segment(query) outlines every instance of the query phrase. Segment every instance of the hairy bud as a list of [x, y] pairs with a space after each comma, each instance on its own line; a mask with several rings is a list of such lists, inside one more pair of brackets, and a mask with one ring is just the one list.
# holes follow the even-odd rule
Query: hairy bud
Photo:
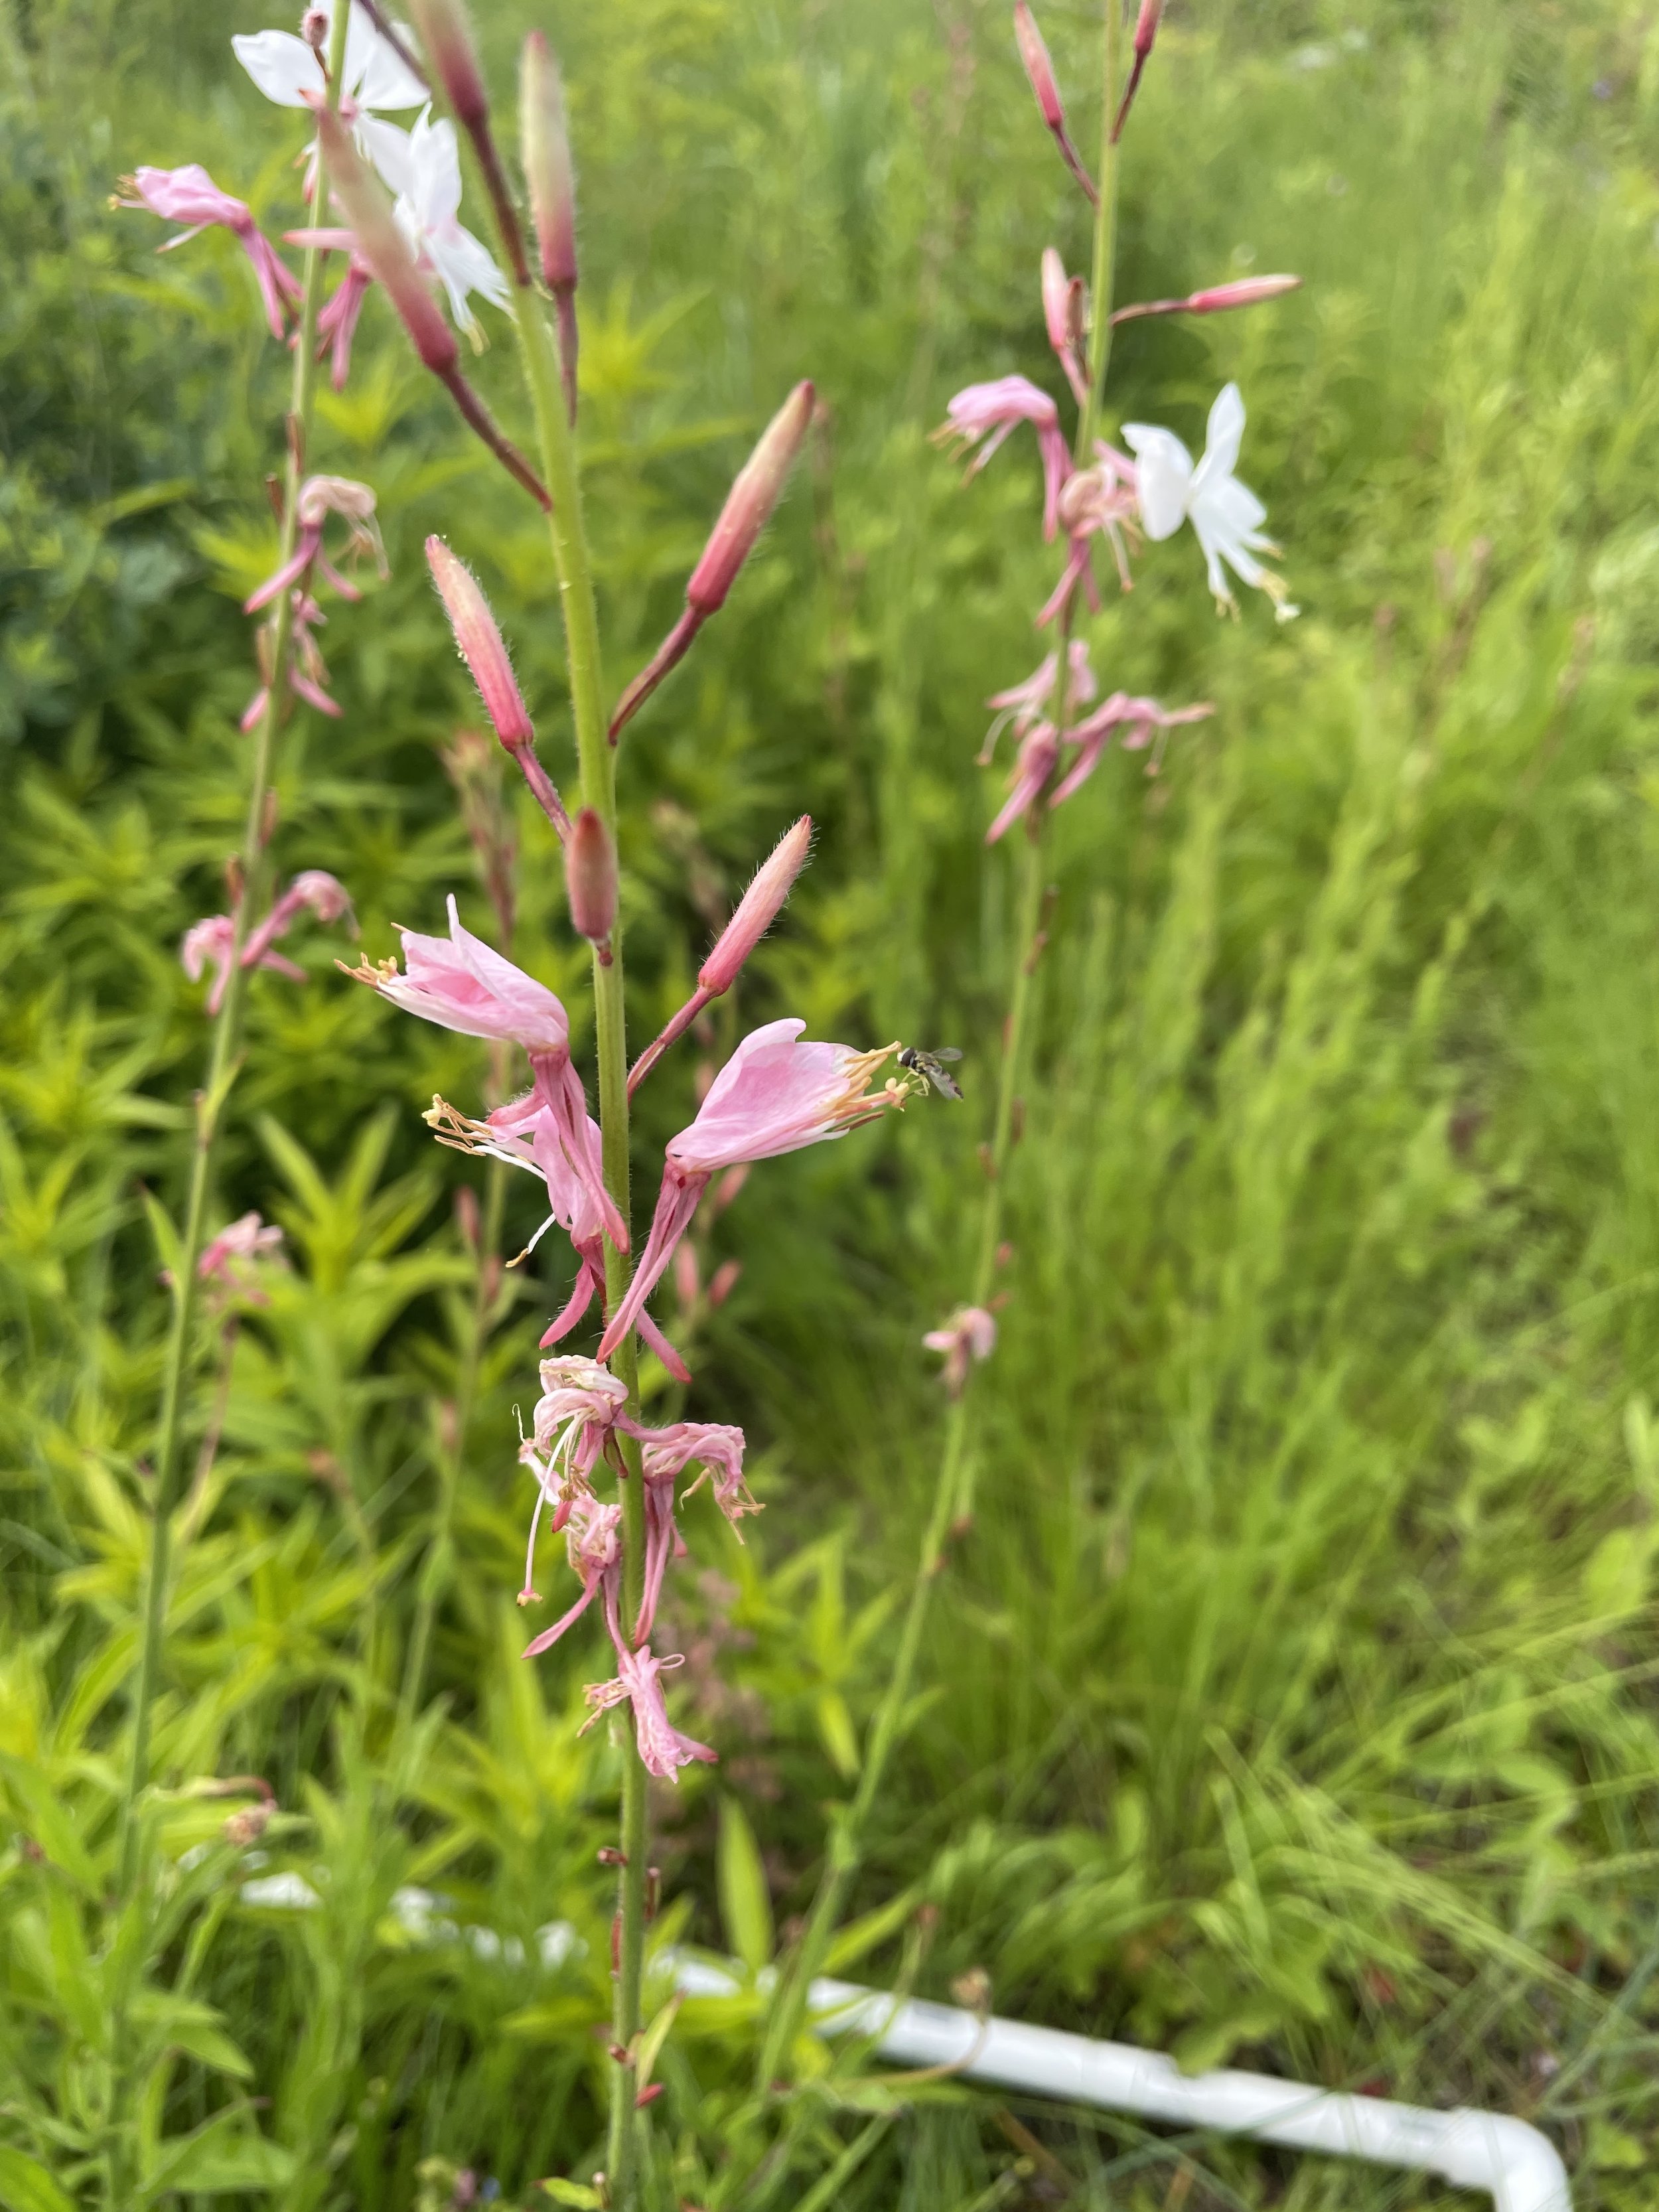
[[531, 744], [534, 732], [499, 628], [475, 576], [440, 538], [434, 536], [426, 540], [426, 554], [432, 575], [449, 618], [459, 649], [479, 690], [487, 714], [502, 744], [511, 752]]
[[410, 0], [421, 43], [458, 120], [471, 132], [477, 130], [488, 116], [488, 98], [463, 0]]
[[1097, 190], [1069, 137], [1065, 112], [1050, 56], [1027, 0], [1018, 0], [1014, 11], [1014, 27], [1021, 59], [1038, 105], [1042, 119], [1054, 138], [1060, 153], [1092, 204], [1097, 204]]
[[809, 856], [812, 826], [811, 817], [804, 815], [790, 828], [757, 872], [699, 973], [699, 989], [711, 998], [728, 989], [749, 957], [776, 917]]
[[520, 149], [544, 281], [555, 295], [575, 286], [578, 276], [574, 231], [574, 184], [562, 74], [545, 35], [537, 29], [526, 39], [520, 66]]

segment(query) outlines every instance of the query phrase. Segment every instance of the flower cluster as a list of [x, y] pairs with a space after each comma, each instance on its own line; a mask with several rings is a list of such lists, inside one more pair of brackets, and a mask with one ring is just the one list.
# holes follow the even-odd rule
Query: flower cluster
[[[541, 1363], [542, 1395], [520, 1455], [537, 1482], [520, 1603], [539, 1602], [532, 1570], [543, 1510], [566, 1535], [569, 1564], [583, 1586], [575, 1603], [529, 1644], [526, 1656], [548, 1650], [599, 1596], [618, 1662], [617, 1678], [588, 1691], [595, 1715], [624, 1701], [631, 1705], [641, 1757], [652, 1772], [672, 1780], [681, 1765], [715, 1755], [669, 1724], [659, 1678], [680, 1661], [654, 1656], [649, 1645], [666, 1565], [685, 1552], [678, 1525], [680, 1477], [698, 1466], [730, 1522], [757, 1508], [744, 1480], [744, 1433], [732, 1425], [683, 1421], [652, 1429], [629, 1415], [628, 1386], [605, 1364], [635, 1329], [676, 1379], [690, 1380], [684, 1364], [651, 1316], [646, 1303], [672, 1261], [712, 1177], [845, 1134], [903, 1102], [912, 1086], [903, 1075], [872, 1087], [895, 1046], [863, 1053], [837, 1043], [803, 1042], [800, 1019], [769, 1024], [744, 1038], [711, 1085], [693, 1122], [669, 1142], [651, 1234], [631, 1282], [608, 1316], [595, 1358], [555, 1354]], [[526, 1054], [532, 1079], [529, 1091], [477, 1120], [437, 1098], [428, 1118], [441, 1142], [525, 1170], [541, 1179], [550, 1211], [530, 1244], [556, 1225], [567, 1235], [577, 1262], [574, 1288], [542, 1341], [558, 1344], [606, 1294], [606, 1245], [626, 1255], [629, 1237], [604, 1181], [600, 1133], [570, 1058], [568, 1018], [557, 996], [465, 929], [451, 897], [447, 939], [402, 931], [404, 957], [347, 970], [393, 1004], [453, 1031], [514, 1043]], [[619, 1480], [642, 1482], [646, 1535], [643, 1601], [633, 1621], [622, 1618], [620, 1505], [595, 1497], [593, 1478], [607, 1464]], [[806, 823], [790, 832], [731, 926], [745, 956], [778, 908], [805, 855]], [[714, 983], [726, 988], [742, 960], [721, 941], [708, 966]], [[621, 1438], [636, 1449], [638, 1474], [632, 1474]]]

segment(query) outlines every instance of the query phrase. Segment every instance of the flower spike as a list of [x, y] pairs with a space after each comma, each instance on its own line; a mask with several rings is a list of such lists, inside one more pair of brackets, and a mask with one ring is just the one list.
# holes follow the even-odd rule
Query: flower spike
[[786, 480], [811, 421], [815, 394], [811, 382], [799, 382], [772, 420], [734, 482], [716, 525], [687, 584], [685, 611], [644, 670], [628, 685], [609, 724], [611, 743], [686, 652], [703, 623], [723, 605], [732, 583], [781, 496]]
[[1098, 206], [1098, 191], [1070, 138], [1057, 82], [1046, 45], [1026, 0], [1018, 0], [1014, 10], [1014, 27], [1021, 58], [1044, 120], [1065, 161], [1092, 205]]

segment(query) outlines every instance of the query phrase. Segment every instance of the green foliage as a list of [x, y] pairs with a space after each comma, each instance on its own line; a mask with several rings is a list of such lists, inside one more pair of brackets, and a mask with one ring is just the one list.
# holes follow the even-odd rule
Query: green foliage
[[[1624, 0], [1447, 9], [1304, 0], [1170, 9], [1130, 133], [1126, 296], [1291, 267], [1308, 289], [1282, 307], [1198, 325], [1130, 325], [1114, 364], [1113, 412], [1200, 432], [1213, 390], [1237, 375], [1250, 407], [1242, 472], [1267, 500], [1301, 622], [1215, 622], [1189, 541], [1153, 549], [1090, 629], [1097, 666], [1127, 689], [1214, 700], [1152, 781], [1111, 758], [1059, 820], [1001, 1345], [988, 1373], [976, 1518], [936, 1605], [926, 1675], [836, 1971], [941, 1994], [971, 1966], [1001, 2011], [1425, 2101], [1492, 2105], [1542, 2118], [1566, 2149], [1578, 2203], [1635, 2212], [1659, 2151], [1659, 31]], [[263, 975], [216, 1219], [257, 1206], [287, 1234], [258, 1294], [226, 1294], [205, 1322], [158, 1717], [147, 1888], [115, 1905], [164, 1300], [204, 1030], [174, 956], [188, 922], [221, 905], [246, 769], [235, 720], [255, 682], [238, 600], [268, 564], [285, 368], [232, 240], [210, 235], [158, 262], [149, 218], [105, 212], [115, 177], [139, 162], [201, 160], [275, 228], [296, 211], [286, 125], [233, 71], [222, 37], [262, 12], [154, 0], [15, 0], [0, 15], [0, 2203], [19, 2212], [212, 2200], [358, 2212], [465, 2202], [461, 2176], [499, 2183], [503, 2206], [590, 2203], [602, 2154], [616, 1759], [603, 1730], [581, 1736], [580, 1636], [527, 1668], [515, 1605], [526, 1508], [513, 1407], [528, 1407], [537, 1337], [568, 1285], [553, 1238], [486, 1300], [492, 1330], [471, 1368], [477, 1263], [453, 1211], [488, 1182], [417, 1117], [435, 1091], [474, 1110], [490, 1079], [468, 1042], [402, 1022], [337, 974], [343, 938], [291, 939], [305, 987]], [[643, 1096], [636, 1191], [688, 1114], [697, 1060], [782, 1012], [862, 1042], [896, 1033], [965, 1048], [962, 1107], [763, 1169], [698, 1232], [704, 1280], [728, 1257], [738, 1285], [684, 1316], [698, 1370], [688, 1410], [746, 1425], [766, 1513], [732, 1539], [706, 1499], [660, 1642], [684, 1653], [684, 1723], [721, 1753], [655, 1808], [666, 1902], [652, 1933], [661, 2194], [711, 2208], [1038, 2203], [1430, 2206], [1424, 2186], [902, 2081], [832, 2041], [802, 2054], [805, 2087], [777, 2104], [751, 2094], [757, 1993], [696, 1999], [665, 2019], [676, 1945], [767, 1963], [807, 1895], [886, 1672], [892, 1595], [911, 1563], [940, 1432], [918, 1339], [956, 1301], [1010, 926], [979, 703], [1037, 658], [1028, 613], [1052, 583], [1018, 444], [966, 489], [922, 435], [961, 383], [1018, 368], [1050, 383], [1034, 279], [1051, 238], [1075, 264], [1085, 221], [1030, 105], [1000, 10], [632, 0], [558, 24], [582, 166], [584, 438], [614, 690], [665, 628], [748, 435], [799, 373], [833, 412], [792, 501], [694, 656], [629, 732], [622, 756], [631, 1025], [647, 1036], [681, 996], [727, 898], [784, 823], [810, 809], [819, 848], [787, 921]], [[570, 773], [560, 635], [535, 520], [459, 441], [372, 300], [351, 390], [323, 406], [327, 464], [377, 489], [393, 577], [325, 637], [343, 720], [296, 720], [283, 741], [283, 872], [326, 866], [355, 896], [366, 951], [444, 895], [487, 927], [438, 748], [475, 710], [422, 576], [432, 529], [475, 562], [504, 622], [556, 779]], [[517, 954], [557, 988], [579, 973], [557, 868], [526, 809]], [[1087, 143], [1091, 15], [1043, 17]], [[418, 1711], [400, 1710], [414, 1622], [433, 1620]], [[526, 1183], [498, 1198], [505, 1253], [533, 1230]], [[520, 431], [504, 340], [477, 374]], [[503, 73], [526, 11], [480, 9]]]

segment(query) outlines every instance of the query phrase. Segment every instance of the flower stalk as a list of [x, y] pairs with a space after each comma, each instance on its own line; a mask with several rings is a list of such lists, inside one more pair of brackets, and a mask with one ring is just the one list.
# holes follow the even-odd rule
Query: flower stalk
[[[294, 593], [284, 591], [276, 602], [270, 647], [270, 676], [263, 709], [255, 723], [238, 897], [234, 901], [225, 988], [216, 1018], [207, 1080], [196, 1099], [194, 1140], [184, 1231], [173, 1288], [173, 1314], [163, 1371], [161, 1420], [153, 1483], [150, 1544], [130, 1768], [120, 1809], [120, 1887], [130, 1893], [139, 1869], [138, 1803], [149, 1780], [152, 1711], [161, 1669], [171, 1562], [171, 1520], [180, 1486], [185, 1406], [198, 1299], [198, 1271], [217, 1147], [226, 1106], [239, 1072], [246, 974], [243, 956], [257, 916], [270, 902], [269, 807], [276, 736], [291, 702]], [[294, 355], [279, 568], [294, 559], [301, 531], [300, 494], [306, 474], [317, 374], [316, 336], [322, 297], [325, 249], [314, 244], [305, 252], [298, 340]], [[336, 9], [329, 51], [328, 112], [338, 113], [349, 8]], [[326, 186], [319, 173], [319, 199]]]
[[[970, 1374], [951, 1401], [931, 1504], [892, 1668], [870, 1725], [856, 1792], [831, 1825], [823, 1871], [799, 1948], [779, 1986], [762, 2042], [757, 2083], [763, 2094], [783, 2073], [804, 2021], [808, 1989], [818, 1974], [863, 1859], [866, 1835], [911, 1695], [934, 1588], [945, 1567], [952, 1528], [970, 1513], [974, 1469], [969, 1445], [975, 1389]], [[989, 1309], [1002, 1237], [1008, 1168], [1018, 1138], [1019, 1085], [1028, 1043], [1035, 975], [1044, 943], [1045, 854], [1049, 806], [1039, 803], [1030, 809], [1023, 850], [1004, 1043], [986, 1170], [970, 1305]], [[1117, 0], [1105, 0], [1103, 42], [1102, 143], [1092, 255], [1094, 314], [1074, 453], [1079, 468], [1092, 455], [1110, 357], [1119, 157], [1115, 123], [1120, 100], [1121, 27]], [[1075, 593], [1066, 600], [1056, 644], [1060, 684], [1056, 718], [1057, 737], [1064, 738], [1074, 702], [1071, 635]]]

